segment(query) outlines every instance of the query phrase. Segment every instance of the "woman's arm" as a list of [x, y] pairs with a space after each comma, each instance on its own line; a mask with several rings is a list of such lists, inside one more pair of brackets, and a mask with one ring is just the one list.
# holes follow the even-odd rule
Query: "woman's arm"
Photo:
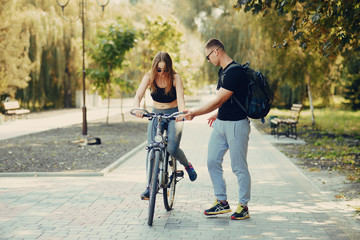
[[[136, 90], [136, 94], [134, 98], [134, 107], [136, 108], [140, 108], [140, 104], [142, 99], [149, 84], [149, 74], [145, 74], [139, 86], [137, 92]], [[136, 116], [139, 117], [143, 117], [143, 115], [141, 111], [135, 111]]]
[[139, 109], [141, 101], [144, 95], [146, 90], [149, 85], [149, 74], [145, 74], [136, 92], [136, 94], [134, 98], [134, 107]]
[[179, 111], [184, 111], [185, 109], [184, 91], [183, 84], [182, 80], [179, 74], [175, 74], [174, 77], [174, 85], [176, 89], [177, 98], [177, 102]]

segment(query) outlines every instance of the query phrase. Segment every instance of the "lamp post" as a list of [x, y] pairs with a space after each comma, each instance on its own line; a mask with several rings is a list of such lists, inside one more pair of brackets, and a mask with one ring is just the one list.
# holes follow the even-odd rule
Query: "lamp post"
[[[70, 19], [65, 16], [64, 11], [65, 7], [69, 4], [70, 0], [62, 1], [65, 3], [61, 3], [61, 1], [57, 0], [56, 0], [58, 5], [62, 8], [62, 12], [63, 16], [64, 19], [70, 22], [74, 22], [78, 20], [79, 18], [81, 19], [82, 27], [82, 73], [83, 95], [83, 104], [82, 108], [83, 118], [82, 131], [82, 135], [85, 136], [87, 135], [87, 116], [86, 101], [85, 94], [86, 90], [85, 85], [86, 72], [85, 67], [85, 16], [86, 14], [86, 19], [90, 21], [97, 21], [94, 19], [92, 20], [88, 18], [87, 14], [88, 1], [90, 0], [78, 0], [79, 10], [79, 15], [75, 17]], [[101, 7], [102, 10], [100, 18], [96, 20], [98, 20], [103, 17], [104, 12], [104, 8], [107, 6], [110, 1], [111, 0], [104, 0], [102, 4], [102, 1], [96, 0], [97, 4]]]

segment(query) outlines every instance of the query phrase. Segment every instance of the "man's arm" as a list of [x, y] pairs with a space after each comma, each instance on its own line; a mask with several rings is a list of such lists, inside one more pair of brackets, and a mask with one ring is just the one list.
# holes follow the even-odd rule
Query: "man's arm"
[[222, 106], [224, 102], [225, 102], [230, 98], [233, 93], [232, 91], [227, 90], [223, 88], [220, 88], [219, 92], [217, 94], [215, 99], [209, 102], [202, 107], [192, 111], [186, 111], [189, 112], [185, 115], [185, 119], [188, 120], [192, 120], [194, 117], [206, 114], [213, 111], [213, 110], [217, 109]]

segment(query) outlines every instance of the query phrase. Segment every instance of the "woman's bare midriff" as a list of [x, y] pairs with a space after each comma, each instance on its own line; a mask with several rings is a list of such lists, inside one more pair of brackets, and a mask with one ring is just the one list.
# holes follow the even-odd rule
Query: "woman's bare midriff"
[[168, 103], [162, 103], [154, 101], [153, 102], [153, 107], [157, 109], [167, 109], [174, 108], [178, 106], [177, 104], [177, 100], [172, 101], [174, 102]]

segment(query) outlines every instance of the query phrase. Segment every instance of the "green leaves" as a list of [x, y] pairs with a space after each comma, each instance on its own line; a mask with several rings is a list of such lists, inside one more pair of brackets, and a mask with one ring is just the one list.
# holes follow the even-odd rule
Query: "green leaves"
[[122, 69], [122, 65], [125, 58], [125, 54], [132, 48], [134, 47], [136, 36], [136, 30], [133, 28], [118, 20], [118, 22], [111, 25], [106, 29], [99, 30], [95, 44], [90, 46], [89, 50], [89, 54], [93, 62], [94, 67], [88, 69], [87, 72], [89, 77], [93, 79], [93, 83], [95, 87], [99, 92], [103, 96], [110, 92], [106, 92], [107, 88], [110, 88], [110, 82], [115, 81], [112, 75], [113, 70]]
[[[360, 29], [359, 25], [360, 19], [360, 4], [356, 1], [347, 1], [335, 0], [331, 1], [311, 0], [290, 0], [260, 1], [253, 0], [243, 1], [238, 0], [234, 8], [237, 9], [244, 8], [244, 12], [251, 11], [255, 14], [262, 12], [267, 13], [269, 9], [273, 7], [277, 14], [295, 23], [289, 28], [285, 25], [282, 27], [296, 35], [297, 30], [308, 33], [302, 36], [304, 41], [299, 42], [299, 46], [304, 49], [311, 47], [311, 51], [315, 51], [327, 57], [334, 57], [342, 53], [343, 49], [350, 49], [359, 46], [359, 37]], [[299, 40], [299, 36], [295, 36], [295, 40]]]
[[134, 29], [122, 23], [111, 24], [107, 30], [102, 29], [99, 32], [96, 44], [90, 48], [90, 55], [94, 62], [105, 69], [111, 64], [112, 68], [121, 68], [122, 62], [124, 61], [125, 53], [134, 46], [135, 38], [136, 33]]

